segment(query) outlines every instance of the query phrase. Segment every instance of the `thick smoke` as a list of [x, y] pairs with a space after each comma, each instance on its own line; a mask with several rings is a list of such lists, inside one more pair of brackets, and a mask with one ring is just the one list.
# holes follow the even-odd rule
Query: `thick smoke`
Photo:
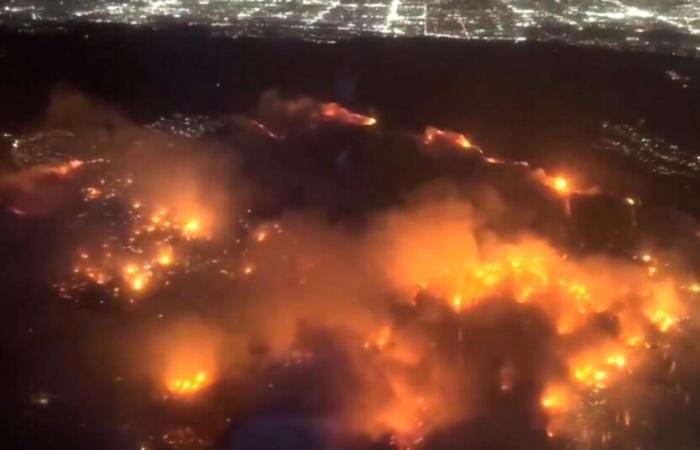
[[289, 98], [285, 98], [275, 90], [268, 90], [262, 94], [258, 104], [257, 115], [261, 122], [268, 125], [272, 129], [285, 134], [296, 134], [316, 129], [324, 123], [337, 123], [355, 126], [372, 126], [376, 124], [376, 118], [352, 112], [333, 102], [323, 103], [311, 98], [303, 96]]
[[[62, 138], [50, 145], [57, 156], [52, 165], [34, 165], [4, 178], [14, 189], [45, 191], [34, 179], [68, 175], [77, 186], [44, 212], [59, 216], [54, 238], [70, 248], [56, 256], [64, 270], [52, 288], [66, 308], [45, 307], [51, 337], [72, 322], [72, 345], [58, 350], [58, 368], [74, 359], [87, 362], [72, 370], [91, 382], [80, 387], [68, 378], [46, 383], [68, 402], [88, 398], [81, 407], [96, 412], [103, 404], [82, 391], [100, 386], [115, 402], [104, 426], [122, 430], [146, 448], [217, 447], [230, 449], [389, 448], [446, 449], [645, 448], [651, 432], [669, 428], [659, 411], [685, 411], [692, 405], [691, 380], [699, 372], [682, 346], [692, 336], [693, 308], [690, 301], [700, 288], [683, 268], [668, 265], [658, 252], [589, 252], [576, 224], [589, 211], [577, 199], [602, 195], [525, 163], [492, 157], [457, 133], [430, 128], [430, 135], [383, 132], [372, 118], [304, 97], [289, 101], [272, 91], [264, 93], [253, 125], [188, 139], [137, 125], [111, 108], [75, 93], [62, 91], [55, 98], [44, 121], [26, 134], [40, 137], [60, 129]], [[628, 212], [638, 204], [613, 197], [614, 208], [623, 218], [610, 234], [635, 233], [640, 226]], [[21, 141], [20, 156], [39, 158], [36, 145]], [[696, 438], [690, 437], [671, 448], [684, 448]], [[664, 398], [663, 390], [674, 391], [675, 401]], [[682, 425], [690, 431], [695, 421], [689, 417]], [[334, 203], [353, 203], [339, 212]], [[430, 151], [437, 139], [442, 151]], [[326, 186], [326, 194], [308, 192]]]

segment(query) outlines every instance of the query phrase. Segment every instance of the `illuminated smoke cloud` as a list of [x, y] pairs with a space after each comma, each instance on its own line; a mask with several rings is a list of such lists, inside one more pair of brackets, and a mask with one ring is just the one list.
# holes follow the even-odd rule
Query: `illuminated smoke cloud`
[[[60, 182], [56, 183], [61, 178], [67, 178], [84, 164], [82, 160], [71, 160], [65, 163], [47, 164], [30, 167], [19, 171], [7, 173], [0, 177], [0, 192], [4, 198], [7, 207], [16, 214], [20, 215], [45, 213], [53, 209], [60, 203], [62, 195]], [[50, 188], [53, 184], [53, 193]]]
[[270, 90], [263, 93], [259, 101], [257, 114], [261, 122], [267, 126], [284, 134], [290, 133], [295, 134], [309, 129], [313, 129], [324, 123], [335, 123], [353, 126], [374, 126], [377, 122], [376, 118], [353, 112], [336, 103], [321, 103], [311, 98], [302, 96], [288, 99], [284, 98], [275, 90]]
[[[594, 199], [598, 190], [584, 187], [585, 181], [530, 168], [530, 164], [491, 157], [459, 133], [428, 127], [423, 134], [391, 142], [401, 161], [366, 158], [385, 179], [401, 178], [407, 160], [429, 175], [391, 186], [401, 193], [391, 201], [377, 201], [349, 219], [300, 202], [256, 213], [260, 191], [284, 194], [264, 181], [276, 178], [343, 183], [342, 178], [311, 162], [286, 171], [237, 163], [230, 154], [268, 151], [275, 158], [287, 143], [279, 134], [308, 134], [325, 121], [368, 127], [375, 122], [334, 103], [322, 104], [306, 97], [286, 101], [272, 90], [262, 95], [257, 119], [236, 118], [243, 131], [224, 144], [211, 137], [184, 139], [136, 126], [115, 113], [72, 96], [59, 111], [95, 111], [96, 121], [86, 128], [49, 118], [47, 128], [73, 128], [67, 142], [91, 149], [80, 161], [100, 158], [100, 164], [35, 166], [30, 173], [81, 181], [80, 220], [73, 220], [75, 248], [60, 262], [67, 270], [54, 286], [61, 300], [71, 305], [112, 304], [119, 314], [74, 317], [84, 334], [74, 353], [94, 357], [94, 371], [130, 393], [116, 401], [118, 410], [133, 420], [145, 447], [158, 443], [214, 441], [229, 449], [274, 448], [276, 437], [290, 436], [279, 448], [389, 448], [416, 449], [633, 448], [668, 421], [657, 412], [692, 407], [698, 366], [681, 345], [690, 342], [700, 286], [690, 273], [660, 252], [635, 254], [587, 252], [546, 229], [566, 228], [578, 219], [568, 202], [581, 194]], [[293, 160], [318, 156], [298, 141]], [[164, 425], [148, 422], [153, 410], [164, 411]], [[550, 228], [538, 226], [521, 211], [554, 223]], [[450, 165], [452, 180], [438, 182], [443, 164]], [[466, 177], [474, 167], [485, 174], [477, 183]], [[641, 207], [622, 198], [619, 208]], [[459, 151], [430, 152], [433, 145]], [[518, 205], [507, 194], [516, 190]], [[692, 430], [691, 418], [682, 429]]]

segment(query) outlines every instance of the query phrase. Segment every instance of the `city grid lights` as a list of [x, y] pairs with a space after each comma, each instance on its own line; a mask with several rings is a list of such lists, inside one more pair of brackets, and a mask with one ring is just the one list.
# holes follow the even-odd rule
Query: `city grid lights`
[[[407, 0], [381, 0], [370, 2], [344, 2], [332, 0], [309, 0], [294, 2], [282, 2], [211, 0], [143, 0], [138, 1], [84, 0], [57, 2], [30, 0], [4, 0], [0, 5], [0, 15], [5, 23], [32, 27], [34, 23], [106, 22], [139, 25], [153, 25], [166, 18], [177, 23], [207, 25], [233, 35], [258, 36], [274, 31], [281, 35], [319, 41], [329, 41], [366, 35], [402, 37], [419, 36], [482, 40], [559, 40], [576, 44], [588, 44], [658, 50], [695, 54], [700, 46], [700, 4], [692, 0], [673, 1], [657, 0], [642, 2], [631, 0], [566, 0], [547, 2], [535, 0], [499, 0], [454, 2]], [[663, 31], [682, 38], [670, 37], [667, 43], [660, 35], [650, 39], [646, 32]], [[594, 30], [606, 30], [600, 34]]]

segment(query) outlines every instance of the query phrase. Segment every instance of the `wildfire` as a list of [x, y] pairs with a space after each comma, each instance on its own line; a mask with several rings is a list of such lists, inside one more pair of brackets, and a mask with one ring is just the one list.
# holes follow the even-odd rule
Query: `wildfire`
[[582, 357], [577, 357], [572, 364], [572, 374], [575, 381], [589, 387], [600, 389], [608, 387], [615, 377], [622, 375], [627, 363], [626, 358], [623, 353], [614, 353], [606, 357], [602, 355], [589, 356], [588, 358]]
[[174, 260], [172, 248], [166, 247], [160, 250], [157, 256], [156, 261], [160, 266], [167, 267], [173, 264]]
[[373, 348], [380, 351], [386, 347], [390, 341], [391, 337], [391, 327], [387, 326], [383, 327], [364, 344], [364, 349], [369, 349]]
[[[196, 241], [209, 237], [211, 229], [209, 215], [195, 213], [203, 208], [185, 207], [180, 205], [151, 207], [141, 200], [132, 200], [128, 203], [130, 210], [128, 220], [125, 224], [128, 232], [125, 238], [110, 236], [100, 245], [90, 244], [97, 248], [88, 262], [86, 252], [81, 252], [73, 273], [77, 276], [87, 278], [90, 282], [105, 286], [114, 279], [122, 281], [127, 292], [138, 293], [154, 290], [155, 281], [162, 281], [168, 272], [176, 263], [175, 255], [185, 251], [182, 247], [191, 246], [190, 241]], [[63, 292], [69, 296], [70, 288], [80, 291], [86, 284], [77, 279], [74, 284], [62, 283]], [[111, 185], [109, 185], [109, 194], [104, 196], [107, 201], [124, 194]], [[100, 198], [88, 187], [84, 201], [94, 201]], [[120, 291], [113, 291], [113, 296], [118, 297]]]
[[202, 371], [199, 371], [191, 377], [183, 378], [175, 378], [167, 382], [167, 388], [172, 394], [184, 395], [193, 394], [199, 391], [206, 386], [208, 379], [206, 373]]
[[170, 232], [172, 231], [179, 232], [181, 236], [187, 239], [199, 239], [207, 235], [202, 218], [196, 216], [188, 215], [169, 214], [167, 208], [161, 208], [152, 214], [148, 223], [137, 229], [138, 233], [144, 232], [148, 233], [159, 232]]
[[[202, 203], [202, 195], [147, 196], [122, 188], [133, 181], [123, 181], [119, 195], [127, 215], [121, 230], [78, 253], [72, 274], [118, 298], [124, 291], [145, 300], [155, 297], [159, 284], [168, 285], [170, 276], [186, 274], [189, 266], [229, 277], [231, 289], [248, 285], [250, 298], [240, 303], [253, 310], [261, 303], [262, 312], [245, 310], [242, 321], [259, 315], [266, 318], [245, 340], [275, 347], [264, 358], [281, 358], [292, 353], [291, 345], [279, 344], [304, 325], [319, 325], [351, 335], [347, 340], [339, 339], [360, 377], [369, 387], [356, 394], [362, 431], [372, 435], [392, 434], [402, 448], [418, 446], [428, 430], [460, 421], [467, 407], [453, 406], [456, 391], [468, 398], [476, 389], [466, 381], [470, 345], [481, 340], [468, 333], [471, 321], [490, 306], [507, 308], [517, 318], [522, 311], [532, 314], [548, 344], [547, 365], [539, 359], [522, 364], [510, 354], [509, 336], [497, 336], [508, 344], [508, 351], [490, 359], [507, 361], [482, 372], [498, 373], [496, 394], [505, 398], [517, 391], [528, 365], [537, 365], [538, 385], [545, 387], [530, 400], [548, 419], [546, 431], [551, 437], [565, 429], [564, 420], [581, 415], [587, 398], [608, 394], [639, 370], [650, 347], [679, 328], [689, 308], [684, 298], [697, 298], [700, 287], [693, 276], [677, 276], [665, 263], [662, 252], [620, 257], [582, 256], [567, 246], [568, 255], [542, 238], [519, 230], [503, 237], [470, 204], [434, 199], [371, 218], [366, 235], [305, 237], [283, 247], [286, 236], [277, 224], [254, 227], [244, 220], [234, 236], [214, 258], [205, 252], [220, 243], [207, 240], [220, 227], [218, 209]], [[189, 330], [164, 337], [157, 347], [165, 355], [154, 364], [152, 380], [157, 390], [186, 398], [202, 391], [221, 375], [221, 361], [207, 327], [193, 335]], [[530, 164], [487, 156], [463, 134], [427, 126], [422, 143], [442, 146], [478, 156], [487, 164], [511, 164], [543, 187], [544, 196], [569, 204], [570, 197], [598, 191], [579, 187], [582, 179], [530, 169]], [[335, 103], [303, 103], [303, 117], [363, 126], [374, 126], [377, 119], [350, 111]], [[83, 189], [85, 201], [104, 201], [113, 193], [110, 186], [96, 184]], [[41, 170], [63, 177], [84, 163], [77, 161]], [[640, 199], [619, 197], [620, 206], [642, 207]], [[371, 299], [389, 297], [368, 308], [364, 302], [367, 290]], [[332, 255], [331, 262], [314, 254], [315, 246]], [[258, 131], [279, 138], [260, 123], [251, 122]], [[267, 298], [281, 296], [285, 301], [266, 304]], [[484, 317], [490, 331], [495, 320]]]
[[558, 193], [563, 195], [567, 195], [570, 191], [570, 186], [569, 182], [566, 178], [559, 176], [552, 178], [551, 187]]
[[188, 238], [192, 238], [196, 237], [200, 234], [201, 230], [201, 224], [199, 220], [195, 218], [191, 218], [185, 223], [182, 229], [183, 235]]
[[124, 266], [123, 271], [123, 277], [126, 283], [133, 291], [138, 292], [144, 290], [149, 280], [153, 276], [149, 266], [143, 267], [133, 263], [129, 263]]
[[[469, 263], [467, 258], [462, 265], [456, 262], [445, 266], [444, 272], [437, 271], [432, 277], [422, 276], [422, 289], [446, 298], [452, 308], [459, 311], [494, 297], [509, 296], [523, 303], [534, 303], [553, 313], [560, 333], [569, 333], [585, 323], [585, 318], [590, 314], [602, 311], [625, 299], [625, 295], [616, 294], [615, 287], [606, 280], [599, 278], [593, 273], [580, 273], [576, 264], [563, 259], [544, 246], [537, 244], [514, 249], [479, 262]], [[645, 312], [647, 319], [661, 331], [667, 331], [678, 319], [682, 310], [676, 287], [665, 282], [639, 286], [638, 292], [628, 292], [646, 299], [648, 306]], [[622, 315], [622, 325], [636, 330], [637, 324]]]
[[335, 121], [355, 126], [374, 126], [377, 122], [376, 118], [352, 112], [337, 103], [327, 103], [320, 105], [319, 113], [322, 119], [329, 121]]
[[566, 197], [577, 191], [573, 187], [571, 180], [561, 175], [553, 176], [547, 175], [545, 171], [540, 169], [534, 172], [536, 178], [544, 185], [550, 189], [555, 193], [563, 197]]
[[72, 160], [65, 163], [55, 164], [50, 164], [38, 165], [30, 167], [15, 173], [5, 175], [0, 178], [0, 188], [4, 185], [26, 190], [30, 189], [39, 181], [50, 176], [65, 177], [84, 165], [84, 162], [80, 160]]
[[151, 345], [155, 354], [148, 359], [149, 363], [155, 362], [161, 367], [156, 367], [155, 381], [171, 394], [180, 397], [190, 397], [201, 392], [215, 381], [218, 370], [219, 353], [221, 349], [221, 336], [209, 326], [196, 322], [181, 322], [173, 326], [159, 331]]
[[560, 383], [555, 383], [545, 388], [540, 401], [542, 407], [550, 413], [563, 411], [567, 409], [571, 406], [572, 398], [573, 393], [568, 385]]
[[41, 172], [48, 174], [54, 174], [63, 176], [68, 174], [78, 168], [83, 167], [84, 162], [80, 160], [72, 160], [66, 163], [54, 166], [44, 166], [40, 168]]
[[[203, 238], [208, 236], [208, 226], [205, 226], [204, 218], [196, 215], [184, 213], [179, 213], [175, 210], [172, 214], [169, 208], [161, 207], [152, 213], [147, 223], [136, 227], [136, 234], [157, 232], [164, 233], [169, 233], [176, 232], [186, 239], [190, 240]], [[143, 206], [140, 202], [132, 205], [135, 211], [140, 210]], [[140, 214], [135, 213], [135, 217], [141, 217]]]
[[424, 132], [424, 144], [429, 145], [438, 142], [442, 142], [457, 146], [458, 147], [464, 149], [469, 149], [473, 148], [472, 143], [462, 134], [450, 131], [442, 130], [428, 125]]
[[[569, 370], [565, 378], [555, 377], [547, 380], [547, 387], [542, 394], [540, 405], [551, 419], [550, 426], [553, 433], [558, 434], [567, 428], [573, 414], [577, 414], [586, 395], [603, 392], [632, 376], [646, 347], [642, 345], [652, 339], [655, 331], [670, 332], [683, 316], [685, 309], [680, 297], [681, 291], [691, 293], [690, 284], [677, 284], [663, 274], [650, 278], [646, 273], [646, 266], [641, 266], [633, 261], [593, 259], [581, 260], [562, 254], [545, 242], [530, 238], [506, 242], [480, 242], [468, 232], [474, 228], [473, 221], [463, 209], [446, 202], [441, 208], [430, 205], [417, 208], [409, 214], [388, 217], [382, 224], [382, 242], [389, 246], [390, 252], [382, 251], [381, 260], [389, 275], [410, 301], [421, 293], [427, 293], [429, 298], [441, 301], [456, 315], [467, 317], [481, 304], [503, 298], [534, 306], [553, 324], [562, 346], [562, 358]], [[614, 320], [616, 328], [612, 335], [578, 341], [587, 334], [593, 318], [601, 314]], [[365, 347], [382, 349], [383, 336], [380, 332], [365, 343]], [[644, 263], [662, 264], [650, 255], [639, 257]], [[509, 390], [514, 382], [512, 376], [505, 382], [501, 379], [501, 389]], [[579, 342], [574, 348], [564, 343]]]

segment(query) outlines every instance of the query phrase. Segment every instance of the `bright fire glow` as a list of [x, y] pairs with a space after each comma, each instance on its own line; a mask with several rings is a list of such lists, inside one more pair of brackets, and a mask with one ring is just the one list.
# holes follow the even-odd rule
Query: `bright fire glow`
[[[464, 348], [474, 348], [482, 313], [498, 316], [502, 308], [515, 315], [530, 314], [551, 347], [547, 369], [537, 372], [539, 390], [533, 390], [532, 403], [547, 417], [546, 431], [551, 437], [563, 431], [566, 417], [585, 414], [582, 404], [593, 396], [605, 395], [628, 380], [643, 365], [646, 351], [681, 328], [689, 308], [684, 300], [700, 292], [695, 276], [681, 276], [664, 262], [663, 253], [613, 258], [579, 253], [566, 246], [567, 254], [543, 239], [519, 229], [506, 237], [490, 227], [489, 218], [465, 202], [435, 199], [370, 218], [367, 233], [327, 237], [321, 232], [300, 238], [272, 226], [251, 227], [246, 221], [223, 252], [214, 253], [209, 239], [225, 214], [201, 201], [206, 195], [177, 192], [172, 198], [131, 193], [123, 200], [129, 215], [122, 242], [114, 235], [78, 253], [72, 272], [117, 297], [124, 291], [147, 301], [176, 273], [184, 278], [190, 267], [234, 280], [229, 286], [247, 286], [245, 320], [265, 319], [250, 326], [254, 339], [244, 335], [245, 346], [258, 339], [270, 348], [269, 359], [295, 355], [291, 349], [300, 323], [346, 332], [338, 342], [369, 388], [356, 394], [359, 427], [369, 435], [391, 433], [401, 449], [416, 445], [431, 427], [447, 426], [463, 417], [468, 407], [454, 404], [457, 397], [467, 403], [484, 387], [469, 385], [460, 365], [472, 370]], [[165, 354], [151, 374], [159, 392], [166, 391], [175, 396], [190, 396], [217, 382], [222, 363], [206, 331], [176, 333], [160, 342], [157, 349]], [[541, 169], [532, 170], [529, 164], [488, 157], [462, 134], [427, 126], [423, 135], [424, 149], [444, 148], [479, 157], [488, 164], [513, 164], [542, 190], [544, 198], [570, 203], [570, 196], [595, 192], [580, 189], [578, 177], [551, 176]], [[518, 365], [507, 351], [503, 363], [495, 356], [485, 372], [499, 374], [493, 390], [505, 398], [515, 392], [532, 362]], [[314, 104], [302, 116], [360, 126], [375, 126], [376, 118], [354, 113], [335, 103]], [[112, 191], [101, 185], [83, 189], [84, 201], [102, 201]], [[83, 165], [77, 161], [41, 170], [62, 176]], [[619, 206], [633, 212], [642, 207], [639, 199], [618, 197]], [[486, 329], [513, 347], [508, 336], [486, 319]], [[373, 307], [365, 308], [365, 292], [369, 291]], [[373, 295], [378, 284], [382, 295]], [[483, 351], [491, 357], [491, 347]]]
[[374, 126], [377, 122], [376, 118], [352, 112], [337, 103], [325, 103], [320, 106], [320, 115], [324, 120], [335, 121], [355, 126]]
[[427, 145], [437, 142], [442, 142], [450, 144], [463, 149], [469, 149], [473, 147], [472, 143], [462, 134], [450, 131], [443, 130], [430, 126], [424, 130], [424, 143]]
[[150, 269], [146, 267], [142, 267], [134, 263], [128, 263], [123, 268], [122, 274], [124, 279], [127, 284], [133, 291], [138, 292], [144, 290], [148, 282], [152, 275], [152, 273]]
[[200, 233], [201, 229], [201, 225], [199, 219], [193, 218], [187, 221], [183, 227], [183, 233], [186, 237], [191, 238], [196, 236]]
[[566, 194], [568, 193], [570, 188], [568, 180], [564, 177], [558, 176], [559, 177], [555, 177], [552, 181], [552, 186], [554, 190], [561, 194]]
[[156, 260], [159, 265], [166, 267], [172, 265], [174, 261], [172, 248], [167, 247], [161, 249], [158, 254]]
[[193, 376], [184, 378], [174, 378], [167, 383], [167, 388], [171, 393], [181, 395], [193, 394], [201, 390], [206, 385], [208, 378], [205, 372], [201, 371], [197, 371]]

